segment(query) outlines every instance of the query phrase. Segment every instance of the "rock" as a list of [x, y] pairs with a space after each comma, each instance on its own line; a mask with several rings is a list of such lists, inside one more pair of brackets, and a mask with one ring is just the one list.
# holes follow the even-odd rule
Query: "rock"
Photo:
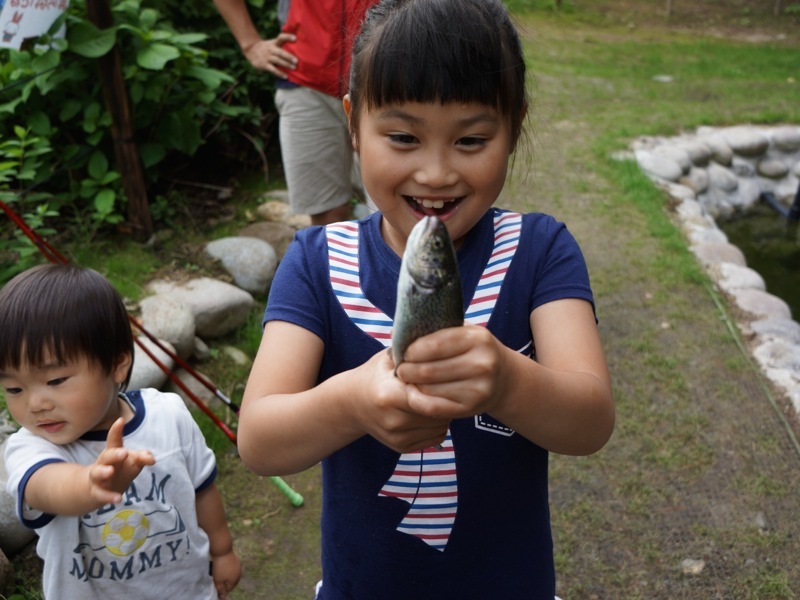
[[[175, 375], [189, 390], [197, 399], [203, 402], [208, 406], [213, 406], [215, 402], [221, 402], [216, 398], [215, 394], [204, 385], [195, 377], [185, 370], [180, 368], [175, 371]], [[196, 407], [196, 403], [187, 392], [170, 379], [163, 391], [174, 393], [180, 396], [183, 400], [186, 406], [191, 409]]]
[[[36, 538], [35, 532], [23, 525], [19, 520], [16, 513], [16, 499], [5, 490], [8, 479], [8, 474], [6, 470], [4, 461], [0, 459], [0, 548], [3, 554], [0, 558], [0, 581], [5, 571], [4, 563], [8, 562], [7, 556], [13, 556], [19, 552]], [[0, 457], [4, 456], [7, 438], [0, 444]]]
[[784, 339], [791, 343], [800, 345], [800, 323], [787, 318], [771, 317], [751, 322], [750, 327], [754, 333], [766, 339]]
[[297, 229], [302, 229], [307, 227], [311, 225], [310, 216], [308, 215], [289, 215], [285, 220], [286, 223], [293, 227]]
[[715, 135], [703, 139], [704, 142], [711, 152], [711, 158], [717, 163], [724, 166], [730, 166], [733, 158], [733, 150], [721, 136]]
[[710, 180], [707, 170], [695, 167], [691, 167], [687, 175], [679, 179], [679, 182], [692, 190], [696, 193], [701, 193], [707, 190], [709, 186]]
[[195, 330], [197, 335], [203, 338], [216, 338], [236, 330], [246, 322], [255, 303], [253, 296], [245, 290], [228, 283], [204, 277], [180, 283], [163, 280], [152, 281], [146, 288], [152, 293], [171, 295], [191, 305], [195, 316]]
[[659, 156], [647, 151], [636, 151], [636, 158], [639, 165], [645, 172], [652, 176], [669, 181], [677, 182], [683, 175], [683, 170], [679, 163], [671, 158], [663, 156]]
[[656, 157], [674, 161], [680, 166], [682, 173], [687, 173], [692, 166], [692, 162], [688, 153], [685, 149], [679, 146], [669, 144], [665, 144], [654, 149], [652, 153]]
[[711, 163], [708, 168], [709, 186], [727, 192], [731, 192], [737, 189], [739, 184], [739, 179], [731, 170], [716, 163]]
[[691, 246], [691, 249], [700, 261], [708, 266], [710, 266], [725, 262], [746, 266], [746, 261], [744, 256], [739, 248], [729, 243], [708, 243]]
[[686, 186], [681, 184], [670, 182], [665, 182], [664, 187], [668, 192], [671, 197], [680, 200], [696, 200], [697, 192]]
[[739, 181], [739, 186], [736, 195], [736, 200], [735, 205], [740, 206], [746, 209], [751, 207], [759, 201], [761, 193], [761, 188], [757, 179], [751, 178], [741, 178]]
[[796, 373], [800, 373], [800, 345], [792, 344], [782, 340], [775, 340], [766, 342], [758, 346], [752, 353], [761, 366], [777, 369], [781, 369]]
[[280, 189], [276, 190], [272, 190], [264, 193], [263, 198], [265, 202], [279, 202], [285, 204], [288, 208], [289, 200], [289, 194], [288, 190], [284, 189]]
[[273, 278], [278, 260], [276, 251], [267, 241], [252, 237], [228, 237], [209, 242], [206, 246], [206, 251], [210, 256], [219, 260], [224, 268], [233, 278], [237, 286], [252, 294], [264, 294]]
[[783, 300], [765, 291], [751, 288], [733, 289], [732, 294], [737, 305], [745, 311], [761, 317], [766, 317], [791, 318], [791, 311], [787, 303]]
[[256, 210], [259, 217], [267, 221], [273, 221], [277, 222], [284, 221], [290, 213], [289, 205], [285, 201], [270, 200], [259, 205]]
[[686, 225], [686, 232], [692, 244], [725, 243], [728, 239], [724, 232], [716, 227], [713, 227], [704, 222], [703, 224], [699, 224], [691, 223]]
[[186, 359], [192, 355], [194, 349], [195, 331], [195, 322], [193, 310], [186, 302], [169, 295], [156, 295], [143, 298], [140, 304], [142, 325], [150, 333], [160, 340], [165, 340], [171, 344], [181, 358]]
[[721, 287], [727, 291], [737, 288], [750, 288], [762, 290], [766, 290], [766, 286], [764, 281], [760, 274], [751, 268], [738, 264], [722, 262], [718, 266], [720, 277], [719, 283]]
[[[147, 388], [154, 388], [159, 389], [168, 379], [167, 373], [153, 361], [151, 357], [137, 343], [134, 347], [134, 362], [128, 389], [133, 390]], [[150, 353], [170, 371], [175, 367], [174, 360], [154, 343], [144, 336], [140, 336], [138, 340], [145, 346]], [[178, 354], [169, 342], [164, 341], [161, 343], [172, 352]]]
[[16, 598], [13, 594], [15, 587], [14, 568], [9, 559], [3, 552], [0, 552], [0, 597], [5, 598]]
[[682, 218], [686, 219], [696, 217], [704, 218], [704, 213], [701, 204], [697, 201], [693, 199], [685, 199], [676, 207], [676, 211]]
[[194, 342], [193, 358], [198, 361], [203, 362], [209, 360], [211, 357], [211, 351], [207, 344], [199, 337], [195, 337]]
[[705, 193], [697, 197], [705, 213], [714, 219], [727, 218], [731, 217], [734, 212], [731, 200], [731, 194], [717, 189], [710, 189]]
[[238, 348], [228, 345], [222, 347], [222, 352], [232, 360], [236, 364], [240, 366], [249, 366], [252, 362], [249, 356]]
[[778, 179], [786, 176], [789, 172], [789, 168], [783, 161], [773, 158], [768, 158], [758, 162], [757, 170], [759, 175], [772, 179]]
[[783, 200], [787, 207], [791, 206], [799, 188], [800, 182], [800, 173], [797, 176], [791, 174], [777, 182], [774, 188], [775, 195], [779, 200]]
[[293, 238], [297, 230], [284, 222], [265, 221], [251, 224], [239, 231], [239, 236], [250, 237], [261, 239], [270, 244], [274, 249], [280, 262]]
[[713, 154], [708, 144], [702, 141], [694, 139], [683, 143], [682, 147], [687, 153], [692, 164], [700, 167], [704, 167], [708, 165], [713, 156]]
[[758, 156], [764, 154], [769, 146], [769, 139], [753, 127], [742, 126], [744, 127], [735, 127], [728, 129], [723, 132], [723, 137], [734, 153], [743, 156]]
[[689, 575], [699, 575], [704, 569], [706, 565], [705, 561], [701, 559], [692, 559], [688, 558], [681, 561], [681, 569], [684, 574]]
[[800, 127], [785, 126], [776, 128], [772, 133], [772, 141], [776, 149], [786, 152], [792, 152], [800, 149]]

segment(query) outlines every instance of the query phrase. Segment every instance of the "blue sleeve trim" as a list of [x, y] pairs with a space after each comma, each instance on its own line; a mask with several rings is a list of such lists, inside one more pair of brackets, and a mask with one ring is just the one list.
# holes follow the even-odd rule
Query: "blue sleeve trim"
[[19, 519], [24, 526], [33, 529], [37, 529], [46, 525], [56, 517], [53, 514], [45, 513], [35, 519], [26, 519], [23, 514], [24, 498], [25, 489], [30, 478], [33, 474], [41, 468], [49, 464], [67, 462], [62, 459], [52, 458], [38, 462], [29, 468], [22, 478], [18, 486], [17, 511]]
[[217, 467], [215, 466], [212, 472], [195, 490], [196, 493], [199, 493], [213, 484], [216, 478], [217, 474]]

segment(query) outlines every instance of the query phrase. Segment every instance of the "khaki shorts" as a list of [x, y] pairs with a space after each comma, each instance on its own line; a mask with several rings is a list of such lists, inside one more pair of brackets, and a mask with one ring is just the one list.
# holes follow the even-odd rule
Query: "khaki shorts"
[[345, 204], [355, 197], [363, 198], [363, 191], [341, 100], [305, 87], [278, 88], [275, 97], [275, 103], [279, 116], [279, 132], [282, 158], [286, 179], [291, 210], [295, 214], [315, 215]]

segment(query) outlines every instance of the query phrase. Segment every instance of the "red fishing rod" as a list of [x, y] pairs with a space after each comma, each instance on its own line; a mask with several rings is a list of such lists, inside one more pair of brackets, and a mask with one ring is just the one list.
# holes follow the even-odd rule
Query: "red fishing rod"
[[[237, 444], [236, 434], [199, 398], [188, 387], [175, 373], [158, 359], [139, 337], [134, 337], [135, 342], [147, 355], [168, 377], [174, 383], [222, 430], [232, 443]], [[135, 327], [182, 368], [198, 381], [238, 415], [240, 408], [233, 402], [221, 391], [174, 352], [143, 327], [141, 323], [128, 313], [129, 320]], [[48, 261], [55, 264], [69, 264], [67, 258], [46, 241], [41, 235], [36, 232], [14, 211], [0, 199], [0, 207], [5, 213], [30, 240], [39, 250]], [[302, 506], [304, 497], [295, 491], [280, 477], [274, 476], [269, 478], [289, 500], [293, 506]]]

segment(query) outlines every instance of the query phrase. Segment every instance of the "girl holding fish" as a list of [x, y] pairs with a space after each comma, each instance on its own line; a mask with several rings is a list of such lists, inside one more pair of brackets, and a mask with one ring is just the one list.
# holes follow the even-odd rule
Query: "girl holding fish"
[[[555, 575], [549, 516], [547, 476], [548, 452], [585, 456], [598, 450], [608, 441], [614, 426], [614, 404], [585, 262], [575, 240], [563, 224], [542, 213], [520, 214], [495, 208], [526, 115], [525, 66], [519, 37], [500, 0], [384, 0], [369, 11], [353, 49], [349, 95], [344, 100], [354, 144], [360, 155], [364, 185], [380, 211], [363, 220], [301, 230], [276, 272], [265, 314], [263, 339], [245, 391], [240, 418], [239, 451], [247, 466], [261, 475], [284, 475], [323, 463], [322, 578], [316, 596], [321, 599], [454, 598], [554, 599]], [[417, 303], [419, 296], [460, 293], [463, 312], [454, 322], [449, 302]], [[413, 266], [422, 256], [427, 262], [421, 276]], [[410, 326], [423, 320], [435, 323], [422, 331]], [[456, 252], [452, 265], [447, 256], [451, 239]]]

